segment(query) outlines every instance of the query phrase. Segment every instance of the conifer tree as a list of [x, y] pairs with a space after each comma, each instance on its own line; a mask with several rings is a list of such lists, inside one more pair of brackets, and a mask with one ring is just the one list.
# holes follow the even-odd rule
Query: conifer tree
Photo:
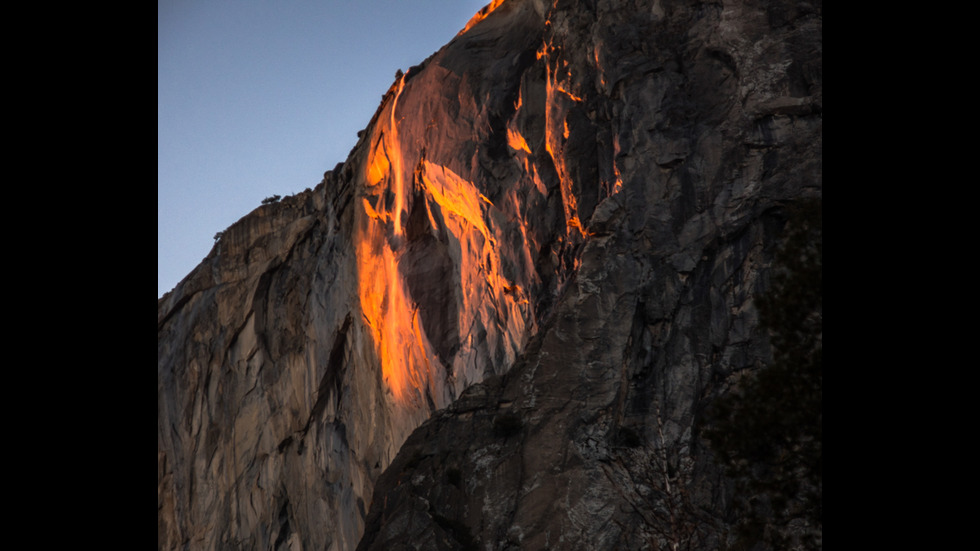
[[759, 541], [780, 549], [798, 548], [821, 549], [822, 508], [822, 200], [816, 199], [800, 202], [790, 209], [783, 243], [776, 255], [772, 269], [769, 290], [757, 300], [762, 328], [769, 331], [773, 352], [773, 362], [740, 381], [735, 390], [719, 399], [709, 408], [703, 433], [718, 458], [735, 482], [735, 505], [739, 513], [736, 549], [747, 549]]

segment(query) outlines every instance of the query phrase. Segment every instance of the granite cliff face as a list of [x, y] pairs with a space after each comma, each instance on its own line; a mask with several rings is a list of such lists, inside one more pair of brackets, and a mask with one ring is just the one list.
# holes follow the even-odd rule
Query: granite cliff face
[[772, 357], [751, 299], [764, 288], [787, 204], [821, 194], [822, 27], [819, 3], [497, 0], [483, 10], [439, 52], [397, 77], [346, 161], [327, 173], [317, 188], [260, 207], [226, 230], [204, 262], [160, 301], [158, 316], [158, 480], [160, 549], [605, 549], [714, 546], [725, 531], [730, 488], [696, 431], [696, 420], [706, 404]]

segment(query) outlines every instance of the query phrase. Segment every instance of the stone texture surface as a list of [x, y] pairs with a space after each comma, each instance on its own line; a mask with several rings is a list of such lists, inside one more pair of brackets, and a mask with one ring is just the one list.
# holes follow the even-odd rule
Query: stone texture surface
[[821, 194], [821, 3], [641, 0], [506, 0], [493, 3], [438, 53], [398, 76], [346, 161], [327, 173], [318, 188], [260, 207], [226, 230], [203, 263], [160, 301], [158, 351], [159, 549], [576, 549], [711, 548], [725, 532], [729, 488], [696, 432], [696, 419], [708, 402], [772, 356], [767, 337], [759, 332], [752, 296], [767, 287], [767, 272], [783, 221], [782, 208], [797, 198]]

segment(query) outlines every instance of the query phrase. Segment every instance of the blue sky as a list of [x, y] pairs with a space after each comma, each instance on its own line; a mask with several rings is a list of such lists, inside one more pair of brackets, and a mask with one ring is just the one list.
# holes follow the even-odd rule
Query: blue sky
[[292, 194], [317, 185], [325, 171], [344, 161], [357, 140], [357, 132], [366, 126], [397, 71], [416, 65], [452, 39], [489, 0], [158, 0], [158, 297], [170, 290], [208, 254], [215, 235], [257, 207], [266, 196]]

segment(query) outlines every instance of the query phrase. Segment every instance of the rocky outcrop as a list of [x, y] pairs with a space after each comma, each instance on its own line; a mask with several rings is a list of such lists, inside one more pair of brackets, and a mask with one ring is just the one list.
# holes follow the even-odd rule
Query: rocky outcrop
[[398, 76], [346, 161], [327, 173], [318, 188], [260, 207], [226, 230], [202, 264], [160, 301], [158, 351], [159, 549], [278, 549], [517, 548], [607, 549], [711, 546], [725, 535], [730, 488], [696, 431], [704, 406], [772, 356], [752, 299], [764, 288], [787, 204], [821, 193], [821, 20], [819, 3], [506, 0], [492, 3], [438, 53]]

